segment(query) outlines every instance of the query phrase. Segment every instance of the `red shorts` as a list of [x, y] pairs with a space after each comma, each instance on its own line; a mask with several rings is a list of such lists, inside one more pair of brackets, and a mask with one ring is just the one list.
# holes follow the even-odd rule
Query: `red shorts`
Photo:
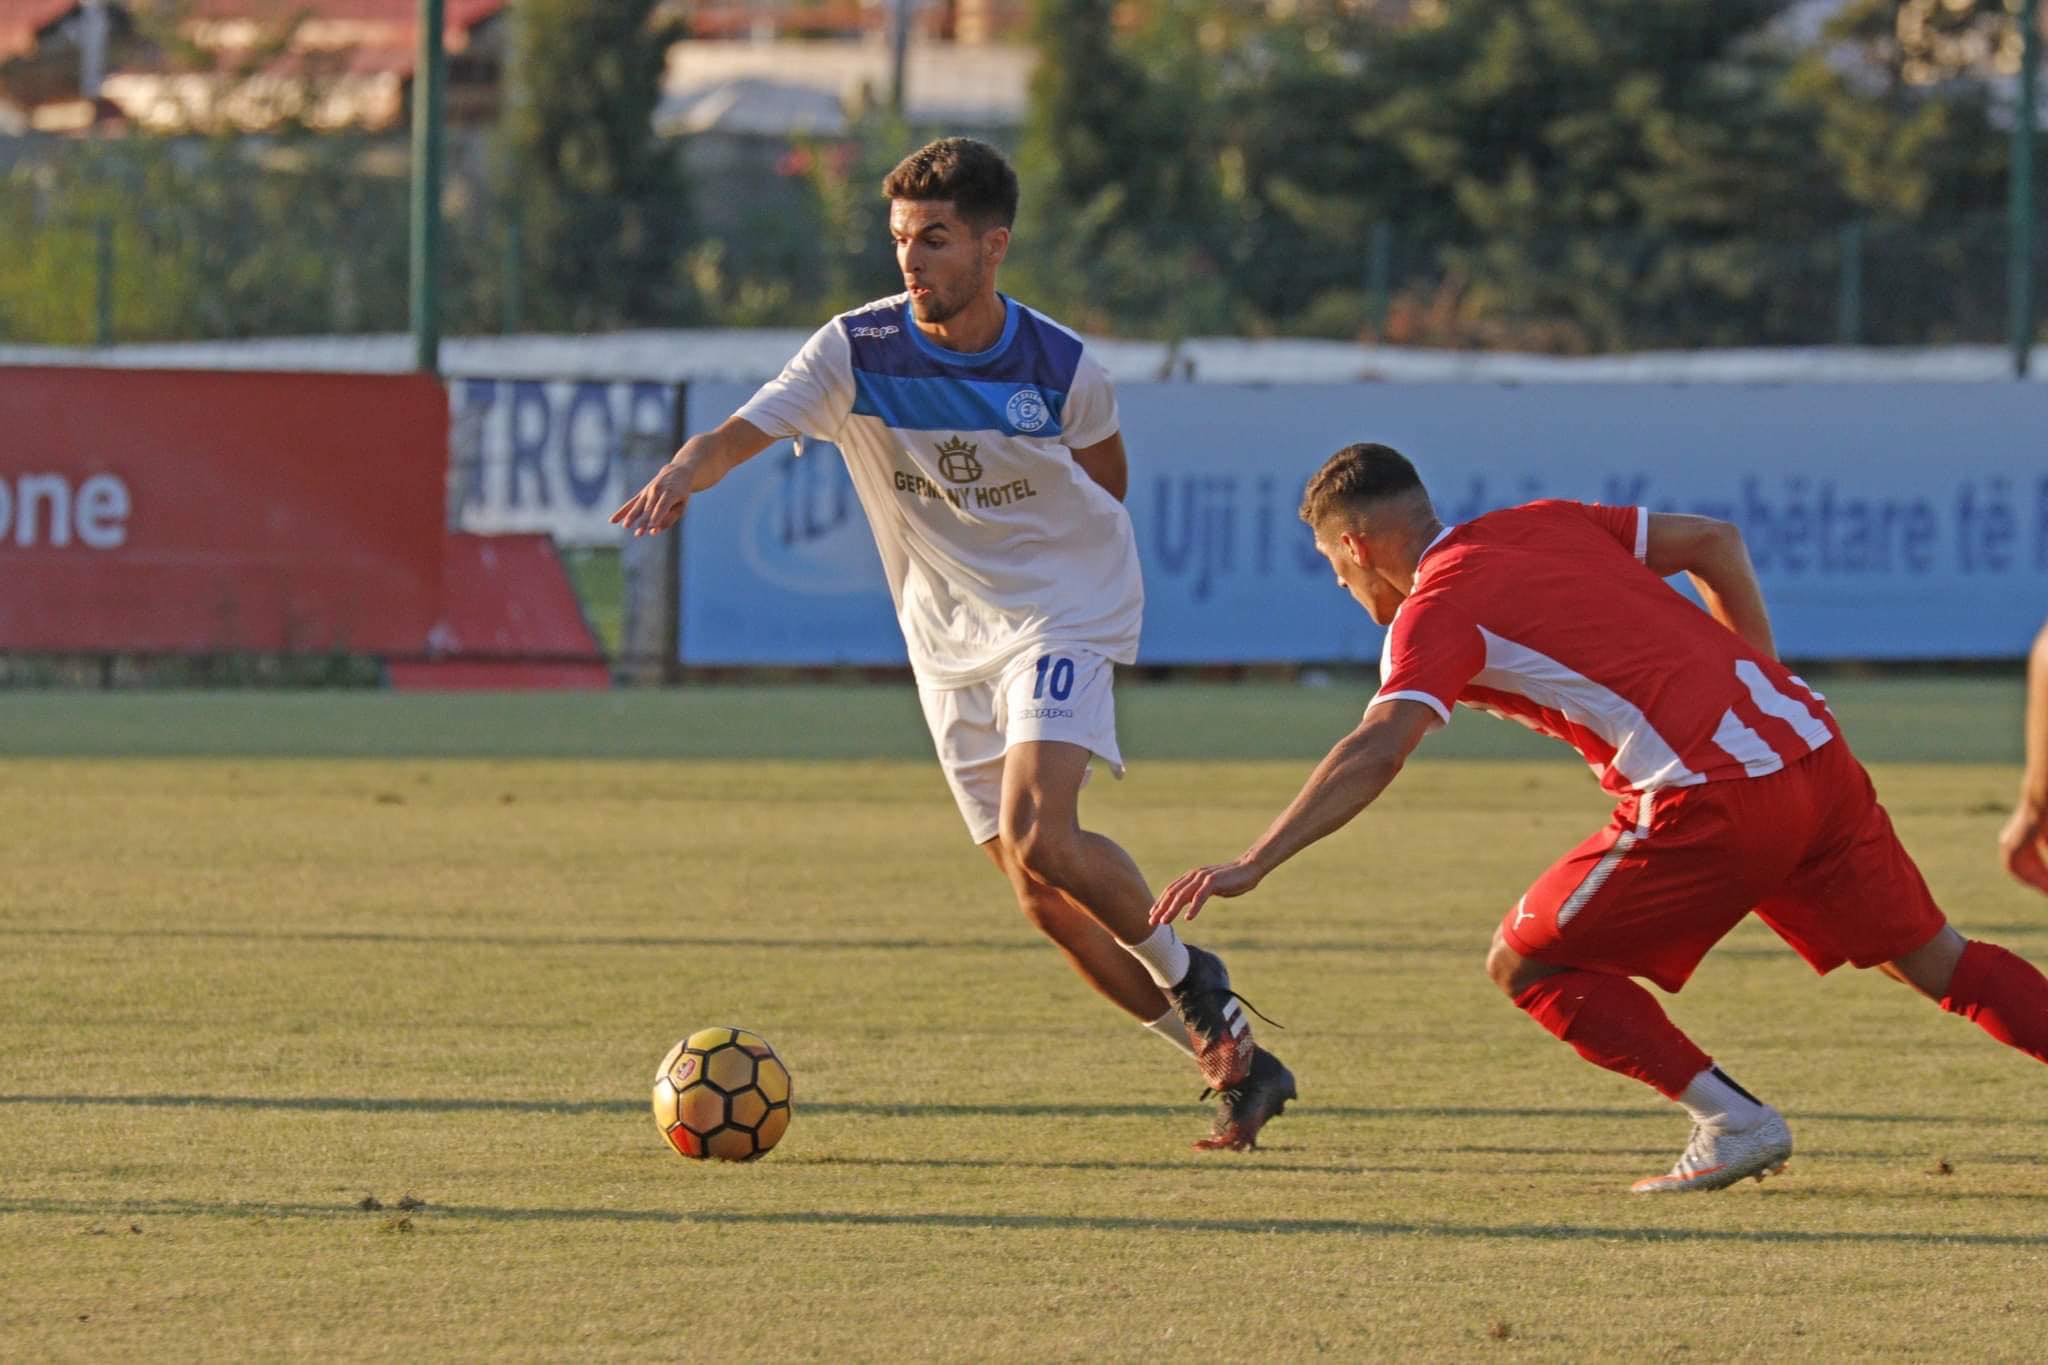
[[1900, 844], [1864, 770], [1844, 742], [1837, 738], [1778, 772], [1759, 778], [1720, 781], [1624, 798], [1610, 823], [1545, 871], [1502, 922], [1503, 936], [1516, 952], [1542, 963], [1643, 977], [1674, 993], [1684, 985], [1705, 953], [1752, 910], [1821, 974], [1847, 962], [1870, 968], [1927, 944], [1946, 922], [1913, 861]]

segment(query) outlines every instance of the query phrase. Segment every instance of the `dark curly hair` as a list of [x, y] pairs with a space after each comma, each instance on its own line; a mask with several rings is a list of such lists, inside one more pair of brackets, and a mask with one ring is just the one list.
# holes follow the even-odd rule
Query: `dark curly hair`
[[883, 181], [882, 192], [886, 198], [919, 201], [951, 201], [961, 216], [978, 234], [996, 226], [1009, 227], [1014, 223], [1020, 189], [1015, 171], [996, 148], [972, 138], [950, 137], [934, 141], [905, 157]]

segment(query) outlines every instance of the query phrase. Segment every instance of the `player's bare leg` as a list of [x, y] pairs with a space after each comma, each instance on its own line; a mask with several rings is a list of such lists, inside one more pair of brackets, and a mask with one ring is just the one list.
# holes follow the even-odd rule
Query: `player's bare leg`
[[1228, 972], [1215, 954], [1182, 943], [1171, 925], [1151, 926], [1152, 892], [1134, 862], [1117, 843], [1080, 827], [1077, 801], [1092, 755], [1085, 747], [1057, 740], [1014, 744], [1005, 756], [998, 843], [1025, 876], [1086, 910], [1167, 994], [1187, 1028], [1204, 1080], [1223, 1097], [1215, 1133], [1197, 1146], [1245, 1149], [1254, 1145], [1258, 1130], [1296, 1094], [1292, 1075], [1278, 1060], [1254, 1045], [1243, 1004], [1231, 989]]
[[1020, 909], [1034, 926], [1058, 947], [1079, 975], [1104, 997], [1191, 1056], [1194, 1052], [1185, 1029], [1161, 987], [1154, 982], [1144, 966], [1099, 923], [1063, 893], [1031, 877], [998, 837], [981, 845], [1012, 886]]
[[1655, 998], [1632, 978], [1544, 963], [1517, 953], [1497, 928], [1486, 963], [1489, 976], [1521, 1009], [1593, 1064], [1644, 1082], [1687, 1109], [1695, 1123], [1691, 1140], [1671, 1172], [1634, 1183], [1636, 1193], [1703, 1192], [1782, 1170], [1792, 1151], [1791, 1135], [1781, 1115], [1737, 1084], [1672, 1023]]
[[1997, 1040], [2048, 1063], [2048, 979], [2024, 959], [1995, 944], [1966, 938], [1946, 924], [1927, 944], [1877, 968], [1939, 1004], [1943, 1010], [1969, 1019]]

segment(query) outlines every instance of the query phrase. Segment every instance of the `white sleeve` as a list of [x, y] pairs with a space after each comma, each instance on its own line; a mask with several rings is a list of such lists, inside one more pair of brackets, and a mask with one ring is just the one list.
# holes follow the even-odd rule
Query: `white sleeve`
[[853, 406], [854, 390], [849, 339], [837, 318], [816, 331], [776, 378], [764, 385], [735, 414], [774, 438], [813, 436], [832, 441]]
[[1118, 410], [1113, 385], [1106, 371], [1084, 351], [1077, 365], [1062, 413], [1062, 442], [1071, 449], [1082, 449], [1099, 443], [1116, 434], [1119, 428]]

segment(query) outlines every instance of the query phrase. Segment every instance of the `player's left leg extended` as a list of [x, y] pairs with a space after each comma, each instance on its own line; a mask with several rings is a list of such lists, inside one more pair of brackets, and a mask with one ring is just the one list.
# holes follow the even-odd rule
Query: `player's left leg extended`
[[1839, 794], [1840, 808], [1832, 820], [1837, 834], [1803, 863], [1782, 895], [1759, 905], [1758, 914], [1820, 972], [1845, 962], [1876, 969], [1910, 986], [1948, 1012], [1971, 1020], [1996, 1040], [2048, 1063], [2048, 981], [2034, 966], [1996, 943], [1967, 939], [1948, 924], [1909, 853], [1903, 847], [1865, 772], [1843, 746], [1830, 744], [1815, 759], [1827, 765], [1827, 789]]
[[2048, 979], [2029, 962], [1997, 944], [1967, 938], [1946, 924], [1927, 945], [1880, 965], [1878, 970], [1938, 1003], [1943, 1010], [1970, 1020], [1996, 1040], [2048, 1063]]
[[1968, 940], [1949, 926], [1935, 944], [1888, 964], [1889, 973], [1929, 995], [1946, 1011], [1970, 1020], [1995, 1039], [2044, 1062], [2048, 1062], [2048, 979], [2029, 962], [1998, 945], [1981, 940]]
[[1039, 932], [1057, 946], [1077, 973], [1101, 995], [1192, 1057], [1194, 1049], [1184, 1026], [1162, 990], [1143, 965], [1118, 942], [1096, 919], [1060, 891], [1033, 878], [998, 837], [981, 845], [1011, 885], [1021, 911]]
[[1193, 1049], [1184, 1026], [1151, 975], [1089, 914], [1056, 889], [1030, 876], [998, 835], [1009, 718], [1005, 679], [987, 683], [949, 689], [920, 687], [919, 696], [942, 770], [972, 839], [989, 856], [1012, 889], [1020, 910], [1063, 954], [1080, 975], [1103, 996], [1139, 1019], [1147, 1028], [1191, 1055]]
[[1183, 943], [1169, 925], [1150, 926], [1151, 890], [1128, 853], [1112, 840], [1081, 827], [1078, 817], [1079, 793], [1094, 751], [1072, 742], [1040, 739], [1015, 742], [1006, 753], [999, 829], [1004, 855], [1030, 878], [1086, 910], [1169, 996], [1192, 1041], [1205, 1081], [1222, 1096], [1215, 1131], [1197, 1147], [1242, 1150], [1254, 1147], [1259, 1130], [1295, 1096], [1293, 1076], [1279, 1060], [1253, 1043], [1248, 1019], [1218, 956]]

